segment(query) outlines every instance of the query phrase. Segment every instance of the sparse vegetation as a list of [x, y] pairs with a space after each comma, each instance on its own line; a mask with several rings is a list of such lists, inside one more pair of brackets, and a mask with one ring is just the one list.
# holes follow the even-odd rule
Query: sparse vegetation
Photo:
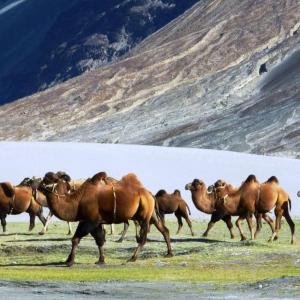
[[[201, 237], [206, 225], [206, 221], [193, 221], [196, 237], [191, 237], [187, 226], [183, 226], [183, 233], [175, 237], [177, 226], [176, 220], [168, 220], [167, 224], [171, 231], [172, 241], [175, 256], [171, 258], [165, 258], [166, 248], [165, 243], [161, 240], [161, 236], [153, 227], [149, 236], [149, 240], [144, 249], [139, 260], [134, 263], [126, 263], [136, 245], [134, 234], [134, 225], [130, 226], [128, 239], [121, 244], [115, 242], [119, 236], [108, 236], [105, 249], [106, 259], [106, 265], [100, 268], [94, 264], [98, 257], [97, 248], [91, 236], [83, 239], [79, 247], [75, 266], [71, 268], [65, 267], [63, 263], [69, 252], [71, 244], [70, 238], [66, 236], [67, 226], [62, 222], [55, 222], [45, 236], [38, 236], [39, 226], [31, 233], [27, 233], [27, 223], [9, 223], [9, 233], [0, 236], [1, 243], [0, 250], [0, 275], [2, 279], [25, 280], [105, 281], [110, 280], [205, 282], [222, 284], [227, 283], [234, 283], [255, 282], [259, 280], [277, 278], [284, 276], [300, 276], [300, 250], [298, 245], [290, 245], [290, 233], [287, 224], [283, 224], [279, 240], [272, 243], [266, 243], [270, 233], [267, 225], [263, 226], [263, 230], [257, 241], [250, 241], [242, 242], [228, 239], [227, 228], [220, 222], [214, 227], [208, 240]], [[121, 232], [122, 225], [118, 225], [116, 232]], [[299, 220], [295, 225], [299, 228]]]

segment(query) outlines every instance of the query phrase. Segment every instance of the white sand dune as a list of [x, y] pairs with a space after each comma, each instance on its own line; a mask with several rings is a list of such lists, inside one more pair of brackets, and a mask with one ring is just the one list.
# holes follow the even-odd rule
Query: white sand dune
[[[111, 144], [58, 143], [0, 142], [1, 165], [0, 182], [7, 181], [18, 183], [25, 177], [42, 176], [48, 171], [54, 171], [63, 170], [67, 172], [74, 178], [83, 178], [90, 177], [100, 171], [105, 171], [113, 177], [119, 178], [130, 172], [136, 173], [145, 186], [155, 193], [162, 188], [170, 192], [176, 189], [180, 189], [184, 197], [188, 202], [191, 209], [193, 218], [204, 218], [208, 216], [198, 211], [193, 205], [189, 192], [184, 190], [185, 184], [196, 178], [202, 179], [208, 184], [214, 183], [217, 179], [221, 178], [237, 186], [250, 174], [255, 174], [260, 181], [264, 181], [273, 175], [277, 176], [292, 198], [292, 215], [300, 217], [300, 202], [296, 195], [300, 187], [299, 177], [300, 171], [300, 160], [246, 154], [231, 152], [199, 149], [125, 145]], [[16, 217], [10, 216], [8, 220], [23, 220], [28, 217], [24, 214]]]

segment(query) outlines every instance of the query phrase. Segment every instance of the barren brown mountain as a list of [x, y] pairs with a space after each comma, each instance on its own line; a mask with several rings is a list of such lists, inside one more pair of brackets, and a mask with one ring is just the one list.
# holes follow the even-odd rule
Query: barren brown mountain
[[300, 144], [299, 133], [300, 115], [300, 71], [298, 46], [300, 41], [300, 0], [225, 0], [201, 0], [189, 10], [163, 28], [146, 39], [130, 53], [119, 61], [85, 74], [42, 92], [0, 108], [0, 138], [8, 140], [55, 140], [147, 144], [201, 147], [233, 150], [245, 152], [282, 154], [296, 157]]

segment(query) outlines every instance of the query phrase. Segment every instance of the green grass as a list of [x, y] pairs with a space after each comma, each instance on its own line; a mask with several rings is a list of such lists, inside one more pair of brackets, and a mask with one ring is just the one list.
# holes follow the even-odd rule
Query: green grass
[[[192, 282], [229, 283], [252, 282], [269, 278], [276, 278], [284, 276], [300, 276], [300, 263], [298, 259], [300, 255], [299, 245], [290, 245], [290, 234], [289, 227], [284, 222], [278, 241], [271, 243], [266, 242], [270, 234], [269, 228], [264, 224], [262, 232], [257, 241], [240, 242], [236, 231], [236, 240], [230, 240], [226, 226], [220, 222], [213, 228], [208, 239], [202, 239], [201, 234], [206, 226], [206, 222], [194, 220], [193, 225], [197, 236], [191, 237], [185, 224], [181, 235], [175, 236], [177, 224], [173, 219], [167, 221], [173, 240], [172, 245], [175, 256], [171, 258], [165, 258], [166, 247], [159, 233], [153, 227], [149, 235], [149, 239], [138, 261], [134, 263], [125, 263], [131, 255], [136, 245], [134, 234], [134, 227], [131, 223], [128, 239], [121, 244], [115, 242], [118, 236], [107, 236], [107, 241], [105, 247], [106, 265], [99, 267], [94, 264], [98, 257], [98, 251], [93, 239], [89, 236], [83, 239], [78, 249], [75, 266], [68, 268], [62, 265], [71, 248], [70, 238], [66, 236], [67, 224], [59, 221], [51, 225], [47, 234], [39, 237], [38, 232], [41, 228], [40, 223], [32, 233], [27, 233], [27, 223], [8, 223], [9, 233], [0, 236], [0, 278], [12, 280], [52, 280], [81, 281], [121, 280], [136, 281], [171, 281]], [[115, 231], [120, 232], [123, 226], [118, 225]], [[299, 227], [300, 221], [296, 221], [296, 228]], [[245, 223], [245, 233], [247, 228]]]

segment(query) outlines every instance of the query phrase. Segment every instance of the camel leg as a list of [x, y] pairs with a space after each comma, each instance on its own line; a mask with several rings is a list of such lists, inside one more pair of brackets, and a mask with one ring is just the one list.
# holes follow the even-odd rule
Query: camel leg
[[67, 235], [72, 235], [72, 227], [71, 222], [67, 222], [68, 226], [68, 231]]
[[43, 228], [39, 233], [40, 235], [44, 235], [48, 229], [48, 227], [50, 223], [51, 219], [53, 215], [51, 211], [49, 211], [49, 213], [46, 219], [46, 221]]
[[29, 214], [30, 218], [29, 231], [32, 231], [35, 226], [35, 219], [36, 215], [32, 213]]
[[139, 228], [138, 230], [139, 226], [139, 223], [136, 221], [134, 221], [136, 234], [136, 240], [138, 244], [139, 240]]
[[99, 252], [99, 258], [97, 262], [95, 263], [100, 265], [105, 263], [104, 254], [105, 233], [105, 231], [103, 225], [101, 225], [91, 231], [91, 235], [94, 237], [95, 241], [98, 246]]
[[240, 223], [243, 219], [244, 218], [240, 217], [236, 220], [236, 226], [238, 227], [240, 234], [241, 238], [241, 242], [242, 241], [246, 240], [246, 238], [243, 232], [243, 231], [242, 227]]
[[148, 231], [149, 223], [146, 219], [145, 221], [141, 222], [140, 223], [141, 228], [140, 229], [139, 243], [132, 256], [128, 261], [133, 262], [137, 260], [138, 255], [143, 248], [145, 244], [147, 239], [147, 235]]
[[114, 228], [114, 224], [109, 224], [110, 230], [110, 231], [109, 235], [114, 235], [114, 230], [115, 232]]
[[294, 244], [295, 242], [295, 225], [292, 219], [291, 218], [290, 214], [289, 213], [288, 205], [287, 201], [284, 205], [284, 216], [289, 225], [291, 232], [292, 237], [291, 238], [291, 244]]
[[179, 233], [183, 226], [182, 218], [180, 214], [177, 212], [175, 212], [175, 216], [177, 217], [178, 223], [178, 229], [176, 233], [176, 235], [179, 234]]
[[275, 232], [274, 224], [272, 223], [274, 223], [272, 218], [266, 214], [263, 214], [262, 217], [269, 225], [273, 234], [274, 230]]
[[251, 237], [251, 240], [254, 240], [253, 224], [252, 219], [252, 215], [247, 215], [246, 218], [250, 233]]
[[275, 230], [272, 235], [270, 239], [269, 238], [269, 242], [273, 242], [273, 241], [278, 239], [278, 233], [280, 228], [280, 224], [283, 214], [283, 210], [281, 209], [275, 209], [275, 214], [276, 218], [275, 223]]
[[233, 231], [233, 225], [231, 221], [231, 216], [229, 215], [227, 215], [222, 218], [222, 219], [226, 224], [230, 233], [231, 240], [232, 239], [236, 238], [235, 237]]
[[3, 233], [7, 232], [6, 231], [6, 223], [7, 225], [6, 220], [6, 215], [2, 215], [0, 216], [1, 222], [1, 224], [3, 229]]
[[124, 228], [119, 239], [118, 238], [117, 242], [121, 243], [124, 239], [127, 233], [129, 227], [129, 223], [128, 222], [124, 222]]
[[44, 226], [45, 226], [47, 220], [46, 219], [43, 214], [43, 210], [41, 209], [37, 214], [37, 216]]
[[214, 224], [220, 220], [221, 220], [221, 217], [218, 215], [214, 213], [211, 216], [211, 218], [207, 226], [207, 227], [206, 231], [202, 234], [203, 237], [207, 237], [209, 232], [214, 225]]
[[183, 213], [182, 217], [184, 218], [190, 229], [192, 237], [193, 236], [194, 236], [193, 228], [192, 227], [192, 223], [190, 219], [189, 218], [188, 214], [186, 213], [187, 212]]
[[155, 215], [157, 214], [153, 214], [151, 219], [150, 222], [151, 223], [153, 223], [157, 229], [161, 232], [167, 245], [167, 251], [168, 251], [166, 256], [168, 257], [172, 257], [173, 255], [171, 245], [169, 232], [168, 228], [167, 228], [162, 220]]
[[255, 213], [256, 223], [256, 230], [254, 235], [254, 239], [256, 239], [261, 230], [262, 226], [262, 215], [261, 213], [257, 213], [256, 215]]
[[70, 253], [66, 261], [67, 266], [72, 266], [74, 263], [76, 252], [76, 251], [81, 239], [85, 236], [89, 234], [91, 231], [95, 229], [96, 225], [94, 222], [84, 221], [79, 222], [79, 223], [75, 233], [72, 239], [72, 248]]

